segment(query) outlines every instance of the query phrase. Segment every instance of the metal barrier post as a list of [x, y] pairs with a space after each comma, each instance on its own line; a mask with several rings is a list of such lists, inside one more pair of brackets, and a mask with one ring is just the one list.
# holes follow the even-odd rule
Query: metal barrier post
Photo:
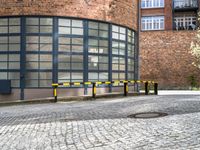
[[148, 95], [149, 94], [149, 90], [148, 87], [149, 89], [148, 85], [149, 87], [148, 82], [145, 82], [145, 95]]
[[124, 83], [124, 96], [127, 96], [128, 92], [128, 83]]
[[92, 97], [95, 98], [96, 96], [96, 83], [92, 83], [93, 87], [92, 88]]
[[154, 94], [157, 95], [158, 95], [158, 83], [154, 83]]
[[54, 99], [55, 104], [57, 101], [57, 86], [55, 86], [53, 87]]

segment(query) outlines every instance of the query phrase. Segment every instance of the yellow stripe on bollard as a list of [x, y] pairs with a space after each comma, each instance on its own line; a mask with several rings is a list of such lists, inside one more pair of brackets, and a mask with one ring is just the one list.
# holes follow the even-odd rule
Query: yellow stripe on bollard
[[120, 81], [114, 81], [113, 84], [114, 85], [116, 86], [120, 84]]
[[126, 91], [128, 94], [129, 89], [128, 84], [126, 86]]
[[97, 90], [95, 85], [94, 90], [94, 94], [96, 95]]
[[76, 82], [78, 83], [74, 83], [74, 85], [80, 85], [80, 83]]
[[109, 81], [105, 82], [105, 84], [112, 84], [110, 83], [112, 82]]
[[52, 86], [58, 86], [58, 84], [54, 84], [56, 83], [52, 84]]
[[63, 83], [63, 86], [70, 86], [70, 83]]
[[89, 82], [84, 82], [85, 85], [91, 85], [93, 83]]
[[124, 80], [123, 83], [128, 83], [128, 81]]
[[134, 83], [136, 82], [133, 80], [129, 82]]
[[54, 88], [54, 97], [58, 96], [57, 95], [57, 90], [58, 89]]
[[141, 83], [142, 82], [138, 80], [137, 83]]
[[96, 84], [102, 84], [102, 82], [96, 82]]

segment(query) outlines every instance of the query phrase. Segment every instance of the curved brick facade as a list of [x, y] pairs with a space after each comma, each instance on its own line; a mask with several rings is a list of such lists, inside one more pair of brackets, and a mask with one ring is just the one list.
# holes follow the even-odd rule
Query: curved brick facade
[[136, 30], [137, 28], [137, 10], [138, 6], [137, 1], [129, 0], [45, 0], [41, 1], [37, 0], [0, 0], [0, 16], [26, 15], [36, 15], [63, 16], [69, 16], [83, 18], [87, 18], [106, 21], [129, 27]]
[[190, 85], [189, 80], [188, 82], [188, 77], [192, 75], [197, 79], [199, 78], [200, 71], [192, 65], [193, 59], [190, 53], [190, 46], [192, 42], [196, 36], [196, 31], [159, 31], [145, 32], [141, 32], [140, 40], [141, 46], [140, 44], [141, 71], [141, 79], [150, 79], [158, 81], [161, 89], [187, 89]]

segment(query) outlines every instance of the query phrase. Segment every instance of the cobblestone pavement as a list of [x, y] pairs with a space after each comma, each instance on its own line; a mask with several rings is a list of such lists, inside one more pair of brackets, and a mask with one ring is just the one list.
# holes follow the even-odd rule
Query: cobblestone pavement
[[[122, 98], [109, 100], [103, 100], [80, 102], [73, 102], [52, 104], [39, 104], [15, 106], [4, 107], [0, 107], [0, 150], [68, 150], [81, 150], [85, 149], [94, 150], [121, 150], [125, 149], [132, 150], [182, 150], [200, 150], [200, 96], [146, 96]], [[142, 112], [164, 112], [170, 114], [167, 116], [158, 118], [146, 119], [140, 119], [128, 118], [129, 115]]]

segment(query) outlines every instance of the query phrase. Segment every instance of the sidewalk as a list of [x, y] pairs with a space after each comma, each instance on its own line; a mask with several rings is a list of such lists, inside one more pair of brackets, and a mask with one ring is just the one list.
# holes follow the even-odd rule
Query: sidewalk
[[[62, 97], [58, 97], [58, 102], [62, 102], [79, 101], [90, 101], [98, 99], [103, 99], [101, 98], [106, 99], [117, 98], [124, 97], [123, 94], [124, 93], [113, 92], [115, 93], [108, 93], [95, 95], [97, 96], [94, 98], [93, 99], [91, 95], [75, 96]], [[24, 104], [28, 104], [45, 103], [54, 103], [54, 97], [49, 97], [47, 98], [41, 98], [35, 99], [23, 100], [7, 101], [0, 101], [0, 106], [18, 105]], [[139, 95], [136, 93], [130, 93], [129, 92], [128, 97], [131, 96], [135, 96], [144, 95], [144, 93], [140, 93]]]
[[[93, 99], [91, 95], [79, 96], [62, 97], [58, 97], [58, 102], [62, 102], [77, 101], [85, 101], [99, 99], [105, 98], [103, 99], [112, 98], [117, 98], [124, 97], [123, 94], [124, 93], [107, 93], [103, 94], [97, 95], [95, 99]], [[54, 102], [54, 97], [49, 97], [47, 98], [33, 99], [29, 100], [25, 100], [7, 101], [0, 101], [0, 106], [18, 105], [25, 104], [43, 103], [50, 103]], [[200, 95], [200, 91], [181, 90], [159, 90], [158, 93], [158, 95]], [[139, 96], [144, 95], [144, 91], [141, 90], [139, 95], [135, 93], [129, 93], [128, 96]], [[151, 91], [151, 95], [153, 95], [153, 91]]]
[[158, 93], [158, 95], [200, 95], [200, 91], [196, 91], [186, 90], [159, 90]]

